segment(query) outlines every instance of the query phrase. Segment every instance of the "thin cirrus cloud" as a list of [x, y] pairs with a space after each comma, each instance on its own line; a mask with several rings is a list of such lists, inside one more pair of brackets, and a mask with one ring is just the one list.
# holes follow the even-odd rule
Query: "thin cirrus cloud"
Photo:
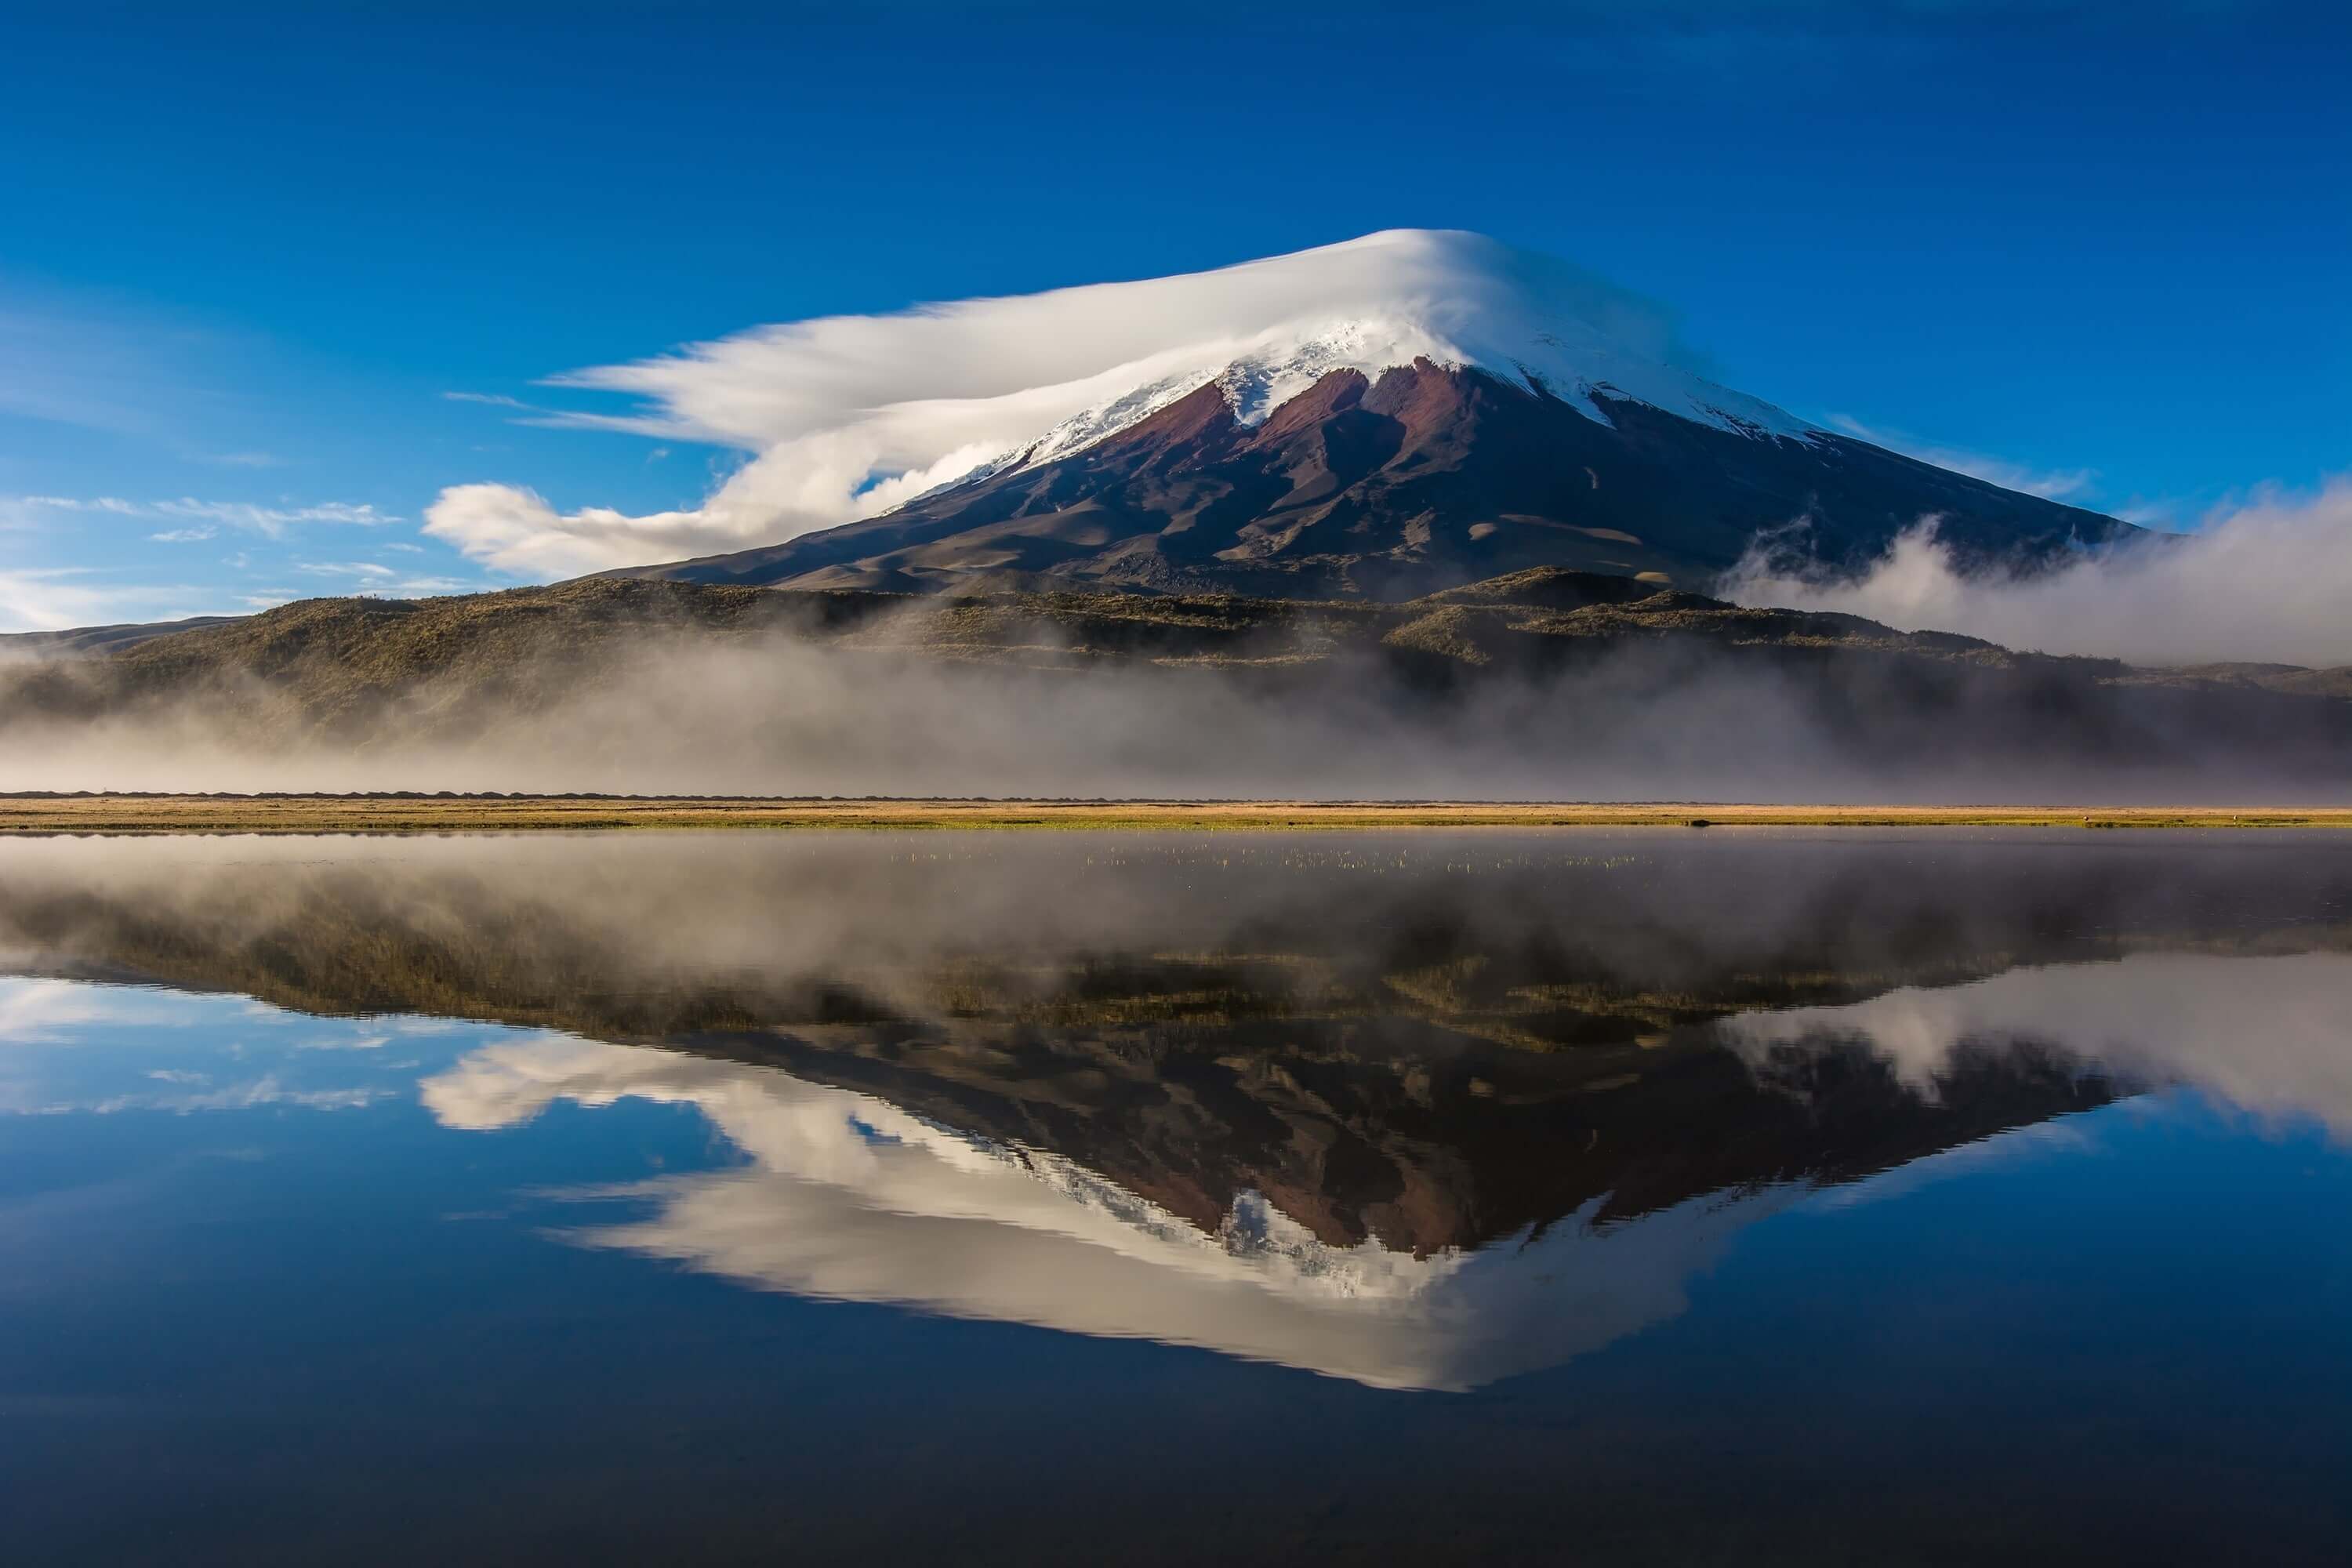
[[289, 527], [311, 523], [378, 526], [404, 521], [368, 503], [328, 502], [299, 507], [271, 507], [238, 502], [203, 501], [184, 499], [154, 503], [153, 510], [162, 515], [206, 521], [255, 531], [270, 537], [278, 537]]
[[488, 394], [460, 390], [444, 391], [441, 395], [445, 400], [544, 415], [551, 412], [505, 395]]
[[189, 542], [211, 537], [211, 530], [226, 526], [281, 539], [289, 529], [312, 523], [374, 527], [404, 521], [371, 504], [331, 501], [304, 505], [275, 505], [179, 498], [141, 502], [110, 496], [79, 498], [50, 495], [27, 495], [0, 500], [0, 517], [21, 526], [31, 526], [47, 514], [99, 514], [188, 522], [189, 528], [158, 532], [149, 537], [163, 542]]
[[39, 494], [0, 497], [0, 529], [15, 532], [36, 532], [54, 523], [59, 514], [92, 514], [128, 517], [147, 515], [139, 505], [118, 497], [72, 498]]
[[2080, 558], [2054, 570], [1968, 572], [1938, 538], [1933, 518], [1905, 532], [1875, 564], [1857, 576], [1833, 574], [1758, 549], [1724, 581], [1719, 591], [1742, 603], [1856, 615], [1906, 629], [1958, 632], [2016, 647], [2164, 665], [2270, 661], [2322, 668], [2352, 665], [2352, 478], [2339, 476], [2311, 495], [2274, 492], [2214, 513], [2194, 532], [2145, 539]]
[[[299, 562], [291, 570], [310, 576], [348, 580], [354, 584], [353, 592], [361, 596], [392, 594], [403, 597], [482, 591], [485, 584], [442, 576], [419, 574], [377, 562]], [[281, 595], [276, 597], [261, 596], [268, 606], [296, 595]]]
[[389, 580], [399, 575], [397, 569], [376, 563], [353, 562], [350, 563], [299, 563], [293, 569], [309, 574], [356, 578], [373, 581]]

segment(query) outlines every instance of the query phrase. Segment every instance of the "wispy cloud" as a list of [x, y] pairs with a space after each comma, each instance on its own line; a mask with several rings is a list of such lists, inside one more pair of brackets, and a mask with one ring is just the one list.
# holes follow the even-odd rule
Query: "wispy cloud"
[[362, 1108], [393, 1095], [389, 1089], [292, 1089], [284, 1085], [277, 1073], [267, 1073], [256, 1080], [183, 1096], [150, 1093], [120, 1094], [81, 1105], [61, 1104], [41, 1108], [53, 1112], [72, 1110], [102, 1115], [141, 1110], [187, 1113], [221, 1110], [244, 1110], [267, 1106], [286, 1106], [321, 1111]]
[[380, 1049], [391, 1042], [393, 1035], [387, 1032], [371, 1032], [362, 1034], [335, 1035], [299, 1041], [294, 1046], [293, 1049], [306, 1051], [369, 1051]]
[[393, 568], [380, 563], [364, 562], [331, 563], [303, 562], [296, 563], [294, 569], [309, 574], [356, 578], [376, 581], [395, 577], [399, 574]]
[[146, 536], [152, 542], [169, 543], [201, 542], [217, 537], [217, 529], [208, 525], [154, 532]]
[[1827, 422], [1832, 428], [1872, 444], [2013, 490], [2047, 499], [2081, 504], [2095, 491], [2098, 474], [2094, 468], [2044, 470], [1980, 453], [1927, 441], [1897, 430], [1867, 425], [1845, 415], [1832, 415]]
[[185, 498], [153, 503], [152, 510], [161, 515], [198, 519], [251, 530], [277, 538], [290, 527], [311, 523], [374, 526], [401, 522], [403, 518], [381, 511], [371, 503], [326, 502], [310, 505], [266, 506], [242, 502], [206, 501]]
[[[202, 525], [226, 526], [280, 539], [291, 528], [310, 523], [373, 527], [402, 522], [404, 518], [381, 510], [373, 504], [335, 501], [302, 504], [288, 501], [275, 504], [200, 500], [191, 496], [139, 502], [110, 496], [79, 498], [48, 495], [0, 498], [0, 519], [15, 518], [20, 526], [37, 520], [41, 513], [94, 513], [157, 520], [184, 520]], [[190, 530], [150, 536], [167, 542], [185, 542], [212, 535]]]
[[0, 499], [0, 518], [10, 520], [16, 526], [28, 526], [43, 512], [92, 512], [128, 516], [142, 515], [142, 509], [135, 503], [116, 497], [74, 498], [48, 495], [26, 495]]
[[349, 562], [300, 562], [292, 569], [309, 575], [351, 580], [358, 585], [356, 591], [360, 596], [420, 596], [483, 592], [491, 585], [486, 583], [439, 575], [406, 574], [401, 569], [375, 562], [352, 561]]

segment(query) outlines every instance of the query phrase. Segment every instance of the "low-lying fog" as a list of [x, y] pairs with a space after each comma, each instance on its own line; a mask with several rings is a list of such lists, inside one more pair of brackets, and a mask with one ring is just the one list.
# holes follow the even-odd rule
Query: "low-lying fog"
[[190, 792], [425, 790], [802, 795], [1961, 802], [2320, 803], [2346, 798], [2352, 735], [2307, 728], [2318, 705], [2250, 692], [2243, 698], [2148, 689], [2086, 688], [1943, 665], [1928, 694], [1885, 659], [1818, 663], [1656, 647], [1630, 649], [1555, 678], [1480, 676], [1443, 690], [1406, 689], [1373, 659], [1212, 669], [1134, 663], [1076, 672], [819, 647], [781, 635], [764, 642], [647, 644], [572, 671], [544, 666], [485, 684], [431, 686], [334, 714], [330, 725], [258, 681], [211, 686], [126, 702], [0, 705], [0, 790]]

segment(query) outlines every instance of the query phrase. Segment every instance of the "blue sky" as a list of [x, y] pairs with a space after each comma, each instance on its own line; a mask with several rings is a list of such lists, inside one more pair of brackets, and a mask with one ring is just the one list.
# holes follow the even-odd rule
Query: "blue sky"
[[656, 18], [603, 6], [144, 9], [98, 5], [11, 18], [0, 94], [0, 628], [222, 610], [327, 591], [433, 592], [509, 583], [417, 529], [444, 486], [488, 481], [531, 487], [558, 507], [690, 508], [745, 455], [682, 440], [525, 424], [494, 398], [594, 405], [535, 383], [774, 321], [1194, 269], [1402, 226], [1465, 227], [1569, 258], [1673, 305], [1723, 380], [1800, 413], [2016, 474], [2087, 505], [2182, 524], [2267, 484], [2308, 491], [2352, 464], [2352, 25], [2330, 8], [1790, 4], [1469, 7], [1436, 16], [1366, 5], [1127, 17], [1068, 6], [677, 9]]

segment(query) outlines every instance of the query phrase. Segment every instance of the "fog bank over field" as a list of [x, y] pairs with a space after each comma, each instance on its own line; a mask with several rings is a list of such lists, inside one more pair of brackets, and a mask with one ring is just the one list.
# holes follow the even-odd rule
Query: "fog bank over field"
[[1905, 630], [1933, 629], [1979, 637], [2015, 648], [2123, 659], [2146, 666], [2266, 661], [2329, 668], [2352, 663], [2352, 478], [2338, 477], [2308, 500], [2270, 497], [2210, 520], [2197, 532], [2140, 541], [2086, 557], [2070, 567], [2011, 574], [1964, 572], [1929, 519], [1902, 536], [1873, 570], [1858, 577], [1822, 574], [1801, 558], [1802, 531], [1760, 542], [1718, 590], [1743, 604], [1859, 615]]
[[1570, 668], [1427, 682], [1372, 656], [1198, 664], [1103, 659], [1077, 668], [813, 644], [782, 634], [725, 640], [662, 636], [576, 660], [534, 655], [486, 679], [430, 679], [331, 706], [246, 672], [95, 700], [98, 661], [0, 673], [0, 789], [17, 791], [423, 791], [903, 796], [1819, 801], [1900, 803], [2325, 804], [2347, 799], [2352, 736], [2297, 729], [2341, 705], [2273, 696], [2074, 684], [2044, 674], [1864, 658], [1843, 664], [1654, 643], [1618, 647]]

